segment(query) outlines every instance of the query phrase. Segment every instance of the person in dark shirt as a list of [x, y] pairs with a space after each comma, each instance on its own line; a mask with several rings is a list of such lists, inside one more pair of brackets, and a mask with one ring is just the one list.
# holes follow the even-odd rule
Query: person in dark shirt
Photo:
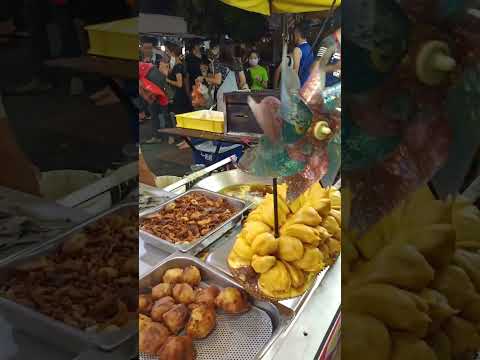
[[[166, 42], [166, 52], [170, 59], [170, 70], [166, 82], [175, 89], [173, 100], [169, 106], [170, 118], [170, 123], [172, 127], [175, 126], [174, 115], [189, 112], [192, 108], [191, 103], [187, 94], [184, 83], [185, 73], [184, 65], [181, 58], [182, 52], [180, 46], [171, 42]], [[185, 142], [181, 142], [177, 145], [181, 148], [185, 148], [188, 146]], [[173, 141], [169, 141], [171, 144]]]
[[202, 76], [201, 68], [201, 64], [206, 62], [206, 56], [202, 55], [201, 48], [202, 41], [200, 39], [196, 39], [192, 42], [189, 53], [186, 57], [185, 62], [186, 71], [185, 76], [185, 87], [187, 95], [191, 98], [192, 87], [194, 86], [195, 82], [198, 77]]

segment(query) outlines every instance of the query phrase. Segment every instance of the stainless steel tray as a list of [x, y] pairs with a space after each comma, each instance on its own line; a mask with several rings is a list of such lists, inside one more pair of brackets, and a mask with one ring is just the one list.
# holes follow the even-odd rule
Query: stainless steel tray
[[141, 229], [139, 231], [140, 236], [143, 241], [161, 249], [162, 250], [171, 254], [177, 251], [186, 252], [196, 254], [213, 243], [234, 226], [240, 220], [243, 215], [243, 213], [248, 207], [244, 201], [203, 189], [192, 189], [180, 195], [155, 208], [144, 211], [139, 216], [141, 221], [145, 217], [161, 210], [170, 203], [183, 196], [193, 193], [201, 193], [207, 195], [212, 198], [225, 198], [237, 211], [237, 213], [225, 222], [207, 234], [194, 241], [191, 243], [180, 243], [174, 244], [167, 240], [162, 239]]
[[[262, 358], [287, 327], [290, 319], [282, 310], [271, 303], [257, 300], [251, 298], [252, 309], [245, 314], [232, 316], [224, 314], [217, 314], [217, 327], [206, 339], [199, 341], [194, 341], [194, 345], [197, 352], [197, 360], [250, 360]], [[154, 269], [140, 280], [140, 291], [153, 287], [160, 282], [164, 272], [170, 268], [194, 265], [200, 269], [203, 283], [216, 285], [220, 287], [236, 287], [241, 289], [240, 285], [226, 275], [206, 264], [199, 259], [186, 254], [174, 254], [166, 259]], [[157, 358], [144, 354], [140, 354], [140, 360], [152, 360]]]
[[[231, 277], [231, 273], [227, 263], [227, 259], [237, 236], [241, 230], [241, 224], [237, 224], [231, 231], [227, 233], [224, 237], [208, 250], [208, 254], [205, 260], [206, 263], [223, 272]], [[304, 307], [313, 294], [315, 290], [320, 284], [329, 268], [326, 268], [318, 275], [311, 289], [301, 296], [291, 299], [279, 301], [279, 303], [292, 311], [296, 316]]]
[[[133, 336], [138, 332], [138, 324], [136, 319], [117, 331], [101, 333], [89, 333], [70, 326], [64, 323], [42, 314], [28, 307], [16, 303], [10, 300], [0, 297], [0, 314], [10, 322], [12, 326], [44, 341], [58, 346], [62, 349], [77, 353], [83, 351], [87, 347], [94, 345], [103, 350], [111, 350], [119, 346]], [[84, 228], [109, 215], [125, 213], [132, 210], [137, 211], [137, 203], [130, 203], [115, 207], [77, 226], [69, 231], [58, 237], [49, 241], [48, 243], [25, 256], [20, 259], [18, 258], [2, 265], [0, 269], [6, 271], [11, 267], [17, 266], [27, 261], [49, 253], [56, 249], [67, 239], [77, 233], [82, 232]]]
[[[19, 208], [24, 212], [36, 219], [41, 223], [45, 220], [45, 228], [50, 226], [47, 224], [60, 223], [56, 226], [53, 226], [52, 230], [42, 235], [38, 234], [29, 235], [24, 239], [25, 243], [20, 245], [11, 247], [3, 250], [0, 247], [0, 265], [7, 263], [20, 256], [36, 249], [55, 237], [84, 222], [92, 216], [80, 209], [66, 207], [52, 201], [3, 187], [0, 187], [0, 200]], [[42, 236], [42, 239], [37, 238]]]

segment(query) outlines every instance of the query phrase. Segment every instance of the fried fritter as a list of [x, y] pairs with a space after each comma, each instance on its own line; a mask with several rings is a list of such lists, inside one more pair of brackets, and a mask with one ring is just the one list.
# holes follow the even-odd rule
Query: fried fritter
[[162, 321], [162, 318], [163, 314], [170, 310], [175, 304], [175, 300], [171, 297], [168, 296], [158, 300], [153, 304], [151, 312], [151, 318], [155, 321]]
[[146, 315], [150, 314], [152, 308], [153, 302], [152, 296], [149, 294], [140, 294], [138, 300], [138, 308], [139, 312]]
[[189, 284], [184, 283], [182, 284], [177, 284], [173, 287], [172, 294], [175, 300], [179, 303], [181, 303], [187, 305], [194, 302], [195, 298], [195, 293], [193, 289]]
[[227, 313], [232, 314], [237, 314], [246, 312], [250, 309], [250, 305], [247, 298], [246, 294], [236, 288], [228, 287], [223, 289], [217, 297], [215, 301], [216, 306], [220, 308]]
[[141, 314], [139, 314], [139, 331], [143, 331], [146, 327], [150, 325], [152, 322], [151, 318], [145, 315]]
[[181, 283], [183, 279], [182, 280], [183, 274], [183, 269], [179, 268], [171, 268], [173, 269], [168, 269], [163, 276], [163, 282], [172, 284]]
[[198, 286], [201, 281], [201, 276], [200, 272], [198, 268], [194, 266], [189, 266], [184, 269], [183, 274], [183, 282], [188, 284], [192, 286], [192, 287], [197, 286]]
[[195, 339], [201, 339], [205, 338], [212, 332], [215, 327], [216, 323], [216, 316], [215, 309], [212, 307], [203, 304], [193, 309], [189, 320], [186, 327], [186, 331], [188, 335]]
[[166, 326], [160, 323], [152, 322], [139, 332], [139, 350], [140, 352], [154, 355], [158, 353], [167, 340], [170, 335], [170, 333]]
[[172, 284], [168, 283], [161, 283], [152, 288], [152, 292], [151, 294], [153, 299], [156, 300], [160, 299], [167, 296], [171, 296], [172, 294]]
[[163, 321], [173, 334], [178, 334], [184, 327], [188, 319], [189, 313], [188, 308], [183, 304], [178, 304], [173, 306], [170, 310], [163, 314]]
[[159, 360], [193, 360], [196, 358], [195, 353], [191, 337], [185, 336], [170, 336], [165, 343], [161, 349], [157, 353]]
[[197, 290], [195, 298], [195, 303], [198, 304], [204, 304], [210, 306], [215, 307], [215, 300], [220, 292], [220, 290], [215, 286], [208, 286], [210, 287], [199, 289]]

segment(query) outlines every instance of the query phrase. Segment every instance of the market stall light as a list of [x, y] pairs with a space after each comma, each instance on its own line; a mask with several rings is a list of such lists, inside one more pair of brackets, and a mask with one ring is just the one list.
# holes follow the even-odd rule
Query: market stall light
[[160, 48], [161, 51], [165, 51], [166, 49], [164, 45], [161, 45]]

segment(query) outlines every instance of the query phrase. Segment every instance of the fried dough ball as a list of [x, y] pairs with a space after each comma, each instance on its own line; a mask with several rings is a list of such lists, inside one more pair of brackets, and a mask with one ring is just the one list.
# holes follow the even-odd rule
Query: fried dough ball
[[179, 268], [172, 268], [167, 270], [163, 276], [163, 282], [172, 284], [181, 283], [183, 280], [183, 269]]
[[250, 309], [250, 305], [247, 298], [246, 294], [236, 288], [228, 287], [223, 289], [217, 297], [215, 301], [216, 306], [220, 308], [225, 312], [231, 314], [237, 314], [245, 312]]
[[201, 276], [200, 272], [198, 268], [194, 266], [189, 266], [184, 269], [183, 274], [183, 282], [188, 284], [193, 287], [198, 286], [201, 281]]
[[170, 335], [170, 333], [166, 326], [160, 323], [152, 322], [139, 332], [139, 352], [155, 355], [160, 350], [167, 340]]
[[172, 284], [168, 283], [161, 283], [152, 288], [152, 292], [151, 294], [153, 299], [156, 300], [160, 299], [167, 296], [171, 296], [172, 294]]
[[139, 316], [139, 329], [140, 333], [142, 331], [152, 323], [152, 322], [151, 318], [145, 315], [141, 314]]
[[191, 337], [185, 336], [170, 336], [157, 354], [160, 360], [194, 360], [196, 356]]
[[178, 334], [184, 327], [188, 319], [189, 314], [188, 309], [184, 304], [178, 304], [173, 306], [170, 310], [163, 314], [163, 321], [165, 324], [173, 334]]
[[216, 323], [216, 314], [214, 308], [207, 305], [202, 304], [197, 307], [193, 309], [189, 320], [186, 327], [186, 333], [194, 339], [201, 339], [205, 338], [212, 332], [215, 327]]
[[152, 296], [149, 294], [140, 294], [138, 300], [138, 308], [140, 313], [145, 314], [150, 314], [152, 308], [153, 302]]
[[151, 318], [155, 321], [160, 321], [161, 323], [163, 314], [170, 310], [175, 304], [175, 300], [171, 297], [168, 296], [163, 298], [156, 301], [153, 305], [151, 312]]
[[195, 293], [193, 289], [189, 284], [184, 283], [182, 284], [177, 284], [173, 287], [172, 294], [175, 300], [179, 303], [181, 303], [187, 305], [195, 301]]
[[197, 290], [195, 298], [195, 304], [204, 304], [210, 306], [215, 307], [215, 300], [220, 292], [220, 290], [215, 286], [210, 286], [208, 287]]

